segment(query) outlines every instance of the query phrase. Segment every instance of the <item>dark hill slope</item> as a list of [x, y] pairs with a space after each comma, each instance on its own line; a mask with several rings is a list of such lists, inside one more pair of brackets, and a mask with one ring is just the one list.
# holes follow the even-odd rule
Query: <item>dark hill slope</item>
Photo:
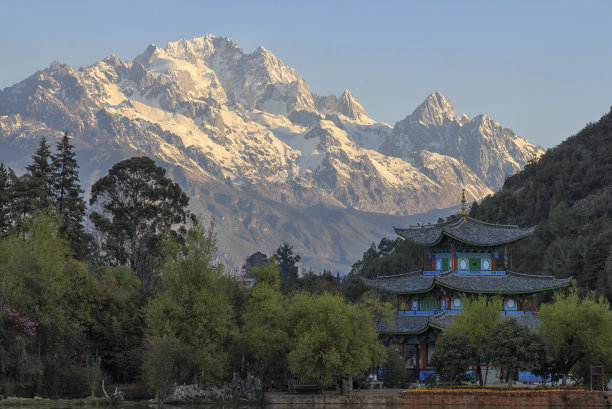
[[584, 288], [594, 289], [612, 299], [612, 110], [595, 123], [587, 124], [584, 129], [554, 148], [550, 149], [536, 162], [529, 163], [524, 170], [506, 179], [501, 191], [484, 199], [479, 205], [473, 205], [470, 214], [474, 218], [491, 222], [517, 224], [523, 226], [538, 225], [533, 236], [514, 245], [512, 249], [512, 270], [523, 272], [554, 275], [560, 277], [574, 276]]

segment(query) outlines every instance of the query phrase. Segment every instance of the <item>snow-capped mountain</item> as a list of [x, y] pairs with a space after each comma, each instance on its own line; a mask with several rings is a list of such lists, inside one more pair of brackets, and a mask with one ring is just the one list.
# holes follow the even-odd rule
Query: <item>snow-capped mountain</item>
[[[499, 187], [505, 173], [512, 173], [542, 151], [483, 115], [470, 119], [457, 117], [451, 103], [438, 92], [393, 127], [371, 119], [358, 99], [347, 89], [338, 97], [331, 95], [322, 97], [311, 91], [306, 81], [262, 46], [247, 54], [231, 39], [209, 36], [170, 43], [164, 48], [151, 45], [132, 61], [122, 61], [113, 55], [80, 70], [56, 62], [21, 82], [0, 92], [0, 160], [19, 171], [27, 164], [40, 136], [57, 137], [66, 129], [74, 137], [84, 186], [88, 187], [117, 161], [136, 155], [148, 155], [168, 169], [172, 177], [189, 191], [194, 209], [217, 220], [220, 243], [241, 263], [243, 258], [256, 250], [271, 251], [283, 241], [289, 241], [312, 266], [339, 268], [356, 261], [371, 241], [379, 239], [392, 225], [377, 225], [381, 218], [414, 214], [457, 205], [460, 189], [465, 186], [470, 200], [481, 198]], [[322, 215], [317, 222], [315, 209]], [[406, 224], [406, 218], [393, 224]]]
[[459, 159], [493, 190], [499, 190], [506, 176], [514, 174], [528, 162], [544, 153], [543, 148], [531, 144], [508, 128], [504, 128], [497, 122], [483, 114], [470, 119], [464, 114], [460, 117], [456, 115], [453, 104], [438, 91], [428, 97], [414, 112], [395, 124], [392, 134], [379, 149], [382, 153], [403, 158], [408, 161], [414, 161], [414, 154], [423, 150], [438, 153]]

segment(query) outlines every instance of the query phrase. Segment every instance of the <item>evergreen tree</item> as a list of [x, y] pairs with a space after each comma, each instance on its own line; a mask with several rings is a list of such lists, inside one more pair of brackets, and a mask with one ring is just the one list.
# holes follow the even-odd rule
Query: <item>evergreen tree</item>
[[296, 288], [298, 279], [298, 270], [297, 263], [302, 259], [298, 254], [294, 255], [293, 248], [288, 243], [284, 243], [275, 251], [274, 256], [279, 264], [281, 275], [282, 288], [284, 293], [286, 293], [290, 290]]
[[8, 233], [11, 227], [11, 220], [9, 215], [10, 199], [10, 180], [9, 175], [10, 169], [0, 162], [0, 238], [5, 237]]
[[91, 209], [90, 218], [100, 235], [101, 256], [110, 266], [127, 265], [137, 273], [143, 284], [143, 290], [151, 290], [157, 278], [153, 271], [152, 261], [161, 256], [161, 244], [169, 236], [183, 235], [185, 231], [184, 223], [188, 214], [186, 209], [189, 199], [180, 186], [165, 176], [165, 170], [155, 164], [153, 160], [147, 157], [134, 157], [113, 165], [108, 174], [92, 185], [90, 203]]
[[32, 197], [36, 199], [36, 208], [39, 210], [45, 210], [51, 203], [52, 198], [51, 187], [51, 176], [52, 172], [51, 167], [51, 155], [50, 148], [44, 137], [42, 137], [38, 148], [32, 157], [33, 163], [27, 166], [26, 169], [31, 177], [32, 178], [30, 187]]
[[37, 181], [29, 173], [19, 177], [9, 168], [8, 174], [9, 186], [7, 191], [9, 203], [7, 211], [13, 229], [20, 229], [27, 217], [33, 214], [37, 203], [35, 195], [37, 191]]
[[78, 171], [79, 166], [75, 156], [74, 147], [70, 142], [70, 138], [66, 131], [62, 138], [57, 144], [57, 152], [51, 158], [51, 188], [55, 201], [55, 206], [58, 213], [62, 218], [62, 225], [60, 231], [66, 235], [77, 255], [83, 255], [85, 246], [86, 237], [83, 227], [83, 220], [85, 213], [85, 202], [82, 195], [84, 191], [80, 188]]

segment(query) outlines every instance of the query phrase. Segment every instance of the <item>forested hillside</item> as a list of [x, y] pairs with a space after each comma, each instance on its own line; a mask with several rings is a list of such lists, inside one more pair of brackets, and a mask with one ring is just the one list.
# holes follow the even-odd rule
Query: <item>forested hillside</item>
[[611, 299], [612, 291], [612, 110], [595, 123], [586, 124], [585, 128], [556, 147], [548, 150], [539, 160], [529, 163], [523, 171], [507, 178], [500, 192], [486, 198], [478, 205], [473, 205], [469, 216], [485, 221], [513, 224], [524, 226], [537, 225], [534, 235], [513, 246], [511, 264], [514, 271], [576, 278], [581, 286], [601, 292]]
[[[510, 269], [518, 272], [576, 278], [582, 287], [596, 291], [612, 299], [612, 111], [595, 123], [586, 124], [585, 128], [556, 147], [548, 150], [539, 160], [530, 162], [524, 170], [508, 178], [499, 192], [486, 198], [479, 204], [473, 203], [469, 216], [483, 221], [524, 226], [537, 226], [533, 235], [511, 246], [509, 252]], [[377, 275], [401, 273], [418, 269], [420, 260], [417, 248], [410, 243], [400, 240], [383, 239], [378, 246], [373, 245], [353, 267], [350, 277], [358, 294], [359, 276], [372, 277]]]

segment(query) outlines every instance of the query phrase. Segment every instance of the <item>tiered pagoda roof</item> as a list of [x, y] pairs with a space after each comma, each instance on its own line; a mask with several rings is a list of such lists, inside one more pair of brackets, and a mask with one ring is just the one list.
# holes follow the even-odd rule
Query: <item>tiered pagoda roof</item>
[[[456, 315], [450, 313], [443, 312], [432, 316], [394, 316], [392, 322], [388, 322], [380, 323], [377, 327], [377, 331], [382, 334], [420, 334], [425, 332], [431, 327], [438, 329], [443, 329], [449, 326]], [[510, 317], [516, 319], [519, 324], [535, 329], [539, 322], [538, 317], [531, 315], [514, 315], [510, 316], [501, 316], [502, 320]]]
[[501, 275], [476, 275], [472, 276], [452, 270], [438, 275], [423, 275], [421, 271], [379, 277], [375, 279], [362, 279], [365, 284], [380, 290], [398, 294], [417, 294], [426, 293], [433, 289], [436, 285], [461, 292], [469, 293], [492, 294], [498, 293], [503, 294], [526, 294], [542, 292], [569, 285], [572, 278], [559, 279], [552, 276], [530, 275], [508, 271]]
[[515, 225], [507, 225], [493, 224], [480, 221], [467, 217], [457, 217], [445, 222], [437, 224], [412, 226], [407, 228], [394, 228], [396, 234], [418, 245], [429, 247], [439, 243], [445, 236], [468, 244], [479, 246], [496, 246], [517, 241], [533, 233], [535, 227], [521, 228]]

